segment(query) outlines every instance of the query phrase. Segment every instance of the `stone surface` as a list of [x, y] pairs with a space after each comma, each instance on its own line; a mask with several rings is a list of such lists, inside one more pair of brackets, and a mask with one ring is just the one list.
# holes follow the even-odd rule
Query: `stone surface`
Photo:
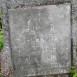
[[61, 4], [70, 2], [70, 0], [12, 0], [8, 1], [10, 3], [7, 3], [11, 5], [10, 9], [11, 8], [18, 8], [29, 7], [38, 6], [43, 5], [41, 6], [46, 5], [57, 4]]
[[[76, 44], [77, 38], [77, 0], [43, 0], [44, 1], [42, 4], [42, 0], [39, 0], [38, 1], [38, 3], [35, 3], [33, 2], [38, 0], [30, 0], [29, 1], [28, 3], [27, 0], [21, 0], [23, 1], [19, 0], [2, 0], [1, 6], [2, 5], [3, 18], [1, 19], [3, 19], [3, 23], [4, 37], [4, 49], [2, 57], [2, 66], [5, 68], [2, 69], [3, 77], [15, 77], [10, 75], [14, 75], [13, 74], [11, 70], [12, 68], [11, 58], [12, 54], [11, 56], [11, 50], [9, 33], [10, 32], [8, 26], [8, 11], [7, 10], [11, 8], [15, 9], [18, 8], [26, 8], [24, 7], [24, 3], [25, 4], [28, 4], [29, 7], [36, 6], [41, 5], [39, 4], [46, 5], [51, 5], [55, 3], [56, 3], [56, 5], [60, 4], [61, 2], [62, 1], [62, 3], [68, 2], [67, 3], [70, 1], [72, 7], [71, 8], [71, 15], [72, 13], [71, 17], [72, 21], [71, 19], [72, 31], [73, 44], [72, 49], [73, 47], [73, 52], [74, 58], [73, 56], [74, 64], [75, 65], [77, 57], [76, 54], [76, 48], [77, 42]], [[52, 75], [48, 76], [50, 75], [39, 76], [41, 77], [45, 77], [43, 76], [48, 77], [66, 77], [70, 76], [66, 73], [67, 74], [61, 74], [60, 72], [60, 75], [54, 75], [54, 76]], [[26, 7], [27, 5], [25, 5]], [[23, 2], [24, 1], [26, 2]], [[14, 66], [13, 67], [14, 69]]]
[[2, 25], [4, 37], [4, 46], [3, 51], [1, 55], [2, 59], [1, 60], [1, 67], [2, 77], [12, 77], [13, 73], [13, 69], [11, 56], [11, 52], [10, 39], [8, 38], [10, 38], [9, 34], [9, 30], [8, 25], [9, 25], [8, 20], [8, 14], [7, 9], [6, 0], [1, 0], [2, 3], [1, 4], [2, 8], [1, 6], [2, 10], [2, 22], [3, 24]]
[[71, 12], [72, 16], [72, 24], [71, 22], [72, 26], [72, 32], [73, 44], [73, 53], [74, 57], [73, 58], [74, 62], [74, 66], [77, 61], [77, 54], [76, 50], [77, 44], [77, 0], [71, 0], [72, 8]]
[[71, 46], [71, 35], [70, 12], [70, 5], [69, 3], [67, 4], [61, 4], [57, 6], [58, 5], [51, 5], [35, 7], [27, 8], [23, 9], [19, 9], [15, 10], [16, 9], [10, 9], [9, 12], [9, 20], [10, 34], [12, 50], [12, 59], [14, 66], [14, 73], [15, 77], [33, 76], [36, 75], [44, 75], [53, 74], [68, 73], [69, 71], [69, 67], [71, 64], [71, 54], [70, 56], [71, 50], [70, 52]]

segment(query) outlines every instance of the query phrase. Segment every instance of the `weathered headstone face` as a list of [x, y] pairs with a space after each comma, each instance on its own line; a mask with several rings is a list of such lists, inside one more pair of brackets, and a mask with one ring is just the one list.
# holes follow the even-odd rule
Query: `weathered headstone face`
[[59, 5], [50, 5], [34, 7], [31, 7], [23, 9], [10, 9], [9, 12], [9, 19], [10, 35], [12, 50], [12, 59], [15, 69], [14, 67], [14, 71], [15, 77], [35, 76], [36, 75], [45, 75], [52, 74], [67, 73], [69, 71], [69, 67], [71, 63], [71, 54], [70, 56], [71, 50], [70, 52], [71, 46], [71, 33], [70, 16], [70, 4], [61, 4]]

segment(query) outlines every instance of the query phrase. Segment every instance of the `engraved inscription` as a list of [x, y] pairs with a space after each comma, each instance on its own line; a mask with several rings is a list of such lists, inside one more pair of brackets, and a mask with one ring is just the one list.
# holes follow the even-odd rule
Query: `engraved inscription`
[[70, 44], [71, 46], [70, 39], [70, 34], [71, 30], [70, 25], [70, 4], [62, 4], [58, 5], [51, 5], [43, 6], [21, 9], [13, 9], [9, 10], [9, 19], [10, 35], [11, 39], [12, 51], [13, 62], [15, 67], [15, 71], [14, 72], [18, 74], [15, 74], [15, 77], [28, 76], [41, 75], [56, 74], [63, 73], [67, 73], [69, 71], [69, 67], [71, 63], [70, 58]]

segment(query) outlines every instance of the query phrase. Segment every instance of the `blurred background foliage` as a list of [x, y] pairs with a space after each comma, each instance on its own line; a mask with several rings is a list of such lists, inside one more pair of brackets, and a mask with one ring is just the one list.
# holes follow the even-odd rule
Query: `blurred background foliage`
[[[1, 55], [1, 51], [3, 47], [3, 37], [2, 24], [2, 19], [1, 21], [2, 13], [0, 8], [0, 57]], [[1, 70], [1, 56], [0, 59], [0, 77], [2, 77]]]
[[0, 51], [3, 47], [3, 36], [2, 25], [2, 19], [1, 21], [2, 13], [0, 8]]
[[1, 21], [2, 13], [0, 8], [0, 29], [2, 29], [2, 19]]

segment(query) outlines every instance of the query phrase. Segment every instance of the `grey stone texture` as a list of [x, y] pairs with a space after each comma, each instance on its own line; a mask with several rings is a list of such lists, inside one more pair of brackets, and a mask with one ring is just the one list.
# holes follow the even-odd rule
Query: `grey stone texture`
[[16, 76], [15, 77], [29, 76], [44, 75], [53, 74], [68, 73], [69, 71], [69, 66], [71, 66], [71, 55], [70, 57], [71, 50], [70, 52], [71, 46], [71, 33], [70, 16], [70, 4], [61, 4], [59, 5], [51, 5], [35, 7], [31, 7], [24, 9], [13, 9], [9, 10], [9, 22], [10, 34], [12, 50], [12, 56], [13, 60], [12, 60], [14, 64], [15, 68], [14, 72]]
[[[11, 40], [10, 40], [12, 36], [10, 36], [9, 26], [8, 15], [8, 9], [16, 9], [18, 10], [20, 8], [25, 8], [30, 7], [39, 6], [43, 7], [41, 6], [45, 5], [43, 6], [48, 5], [56, 4], [58, 6], [59, 6], [58, 4], [61, 4], [70, 2], [71, 4], [71, 10], [73, 10], [69, 13], [71, 13], [70, 18], [71, 16], [71, 21], [70, 25], [71, 24], [70, 26], [72, 27], [72, 31], [71, 34], [72, 32], [73, 44], [73, 50], [74, 58], [73, 56], [74, 63], [75, 65], [76, 59], [76, 43], [77, 39], [76, 41], [77, 35], [76, 37], [77, 33], [77, 0], [2, 0], [2, 1], [1, 5], [2, 3], [3, 18], [3, 23], [4, 37], [4, 51], [2, 57], [2, 64], [3, 70], [2, 68], [3, 77], [18, 77], [13, 75], [15, 74], [11, 71], [13, 70], [14, 71], [16, 67], [14, 66], [15, 62], [14, 60], [17, 58], [13, 59], [13, 58], [15, 55], [13, 53], [19, 54], [15, 52], [16, 51], [12, 52], [12, 46], [10, 45], [13, 45], [15, 42], [12, 44], [11, 44]], [[64, 74], [62, 75], [50, 75], [50, 76], [48, 75], [49, 76], [46, 75], [45, 77], [52, 77], [52, 76], [57, 77], [55, 76], [60, 77], [66, 77], [64, 76], [68, 77], [68, 75], [64, 75]], [[43, 28], [39, 28], [38, 31], [39, 32], [37, 33], [42, 32], [47, 29], [42, 30], [44, 29]], [[22, 62], [23, 60], [23, 64], [25, 67], [24, 63], [25, 65], [23, 57], [21, 56]], [[46, 22], [41, 22], [43, 23], [37, 23], [39, 24], [43, 24]], [[35, 40], [34, 35], [31, 35], [33, 36], [33, 40], [34, 38]], [[38, 57], [39, 54], [40, 57], [40, 53], [36, 56]], [[27, 39], [23, 37], [22, 39]], [[21, 55], [22, 55], [26, 55], [22, 53]], [[18, 24], [20, 25], [21, 24], [22, 26], [22, 23]], [[34, 17], [33, 20], [31, 21], [34, 21]], [[68, 57], [65, 53], [64, 54]], [[66, 31], [65, 33], [67, 33], [69, 35]], [[16, 36], [16, 35], [17, 34], [13, 35]], [[19, 46], [18, 44], [17, 48]], [[58, 57], [59, 59], [61, 58], [59, 57]], [[18, 57], [17, 61], [19, 59]], [[68, 16], [67, 19], [69, 18]], [[63, 22], [62, 19], [61, 21]], [[69, 28], [68, 31], [69, 33]], [[26, 43], [29, 44], [31, 43]], [[36, 44], [38, 43], [33, 43]], [[29, 47], [28, 49], [30, 50]], [[39, 49], [41, 52], [40, 48]], [[24, 53], [24, 48], [23, 51]], [[42, 54], [41, 57], [43, 56]], [[61, 64], [60, 61], [59, 63]], [[56, 12], [55, 14], [57, 14]], [[36, 14], [35, 16], [37, 16]], [[47, 26], [46, 28], [48, 28]], [[68, 55], [70, 55], [69, 53]], [[33, 61], [35, 60], [31, 60]], [[40, 61], [39, 59], [38, 61]], [[34, 62], [30, 62], [32, 63]], [[21, 71], [20, 69], [19, 71]], [[48, 16], [47, 17], [48, 19]], [[24, 24], [24, 21], [23, 22]], [[12, 32], [12, 29], [11, 30]], [[32, 56], [32, 53], [31, 54]], [[61, 56], [61, 53], [60, 54]]]

